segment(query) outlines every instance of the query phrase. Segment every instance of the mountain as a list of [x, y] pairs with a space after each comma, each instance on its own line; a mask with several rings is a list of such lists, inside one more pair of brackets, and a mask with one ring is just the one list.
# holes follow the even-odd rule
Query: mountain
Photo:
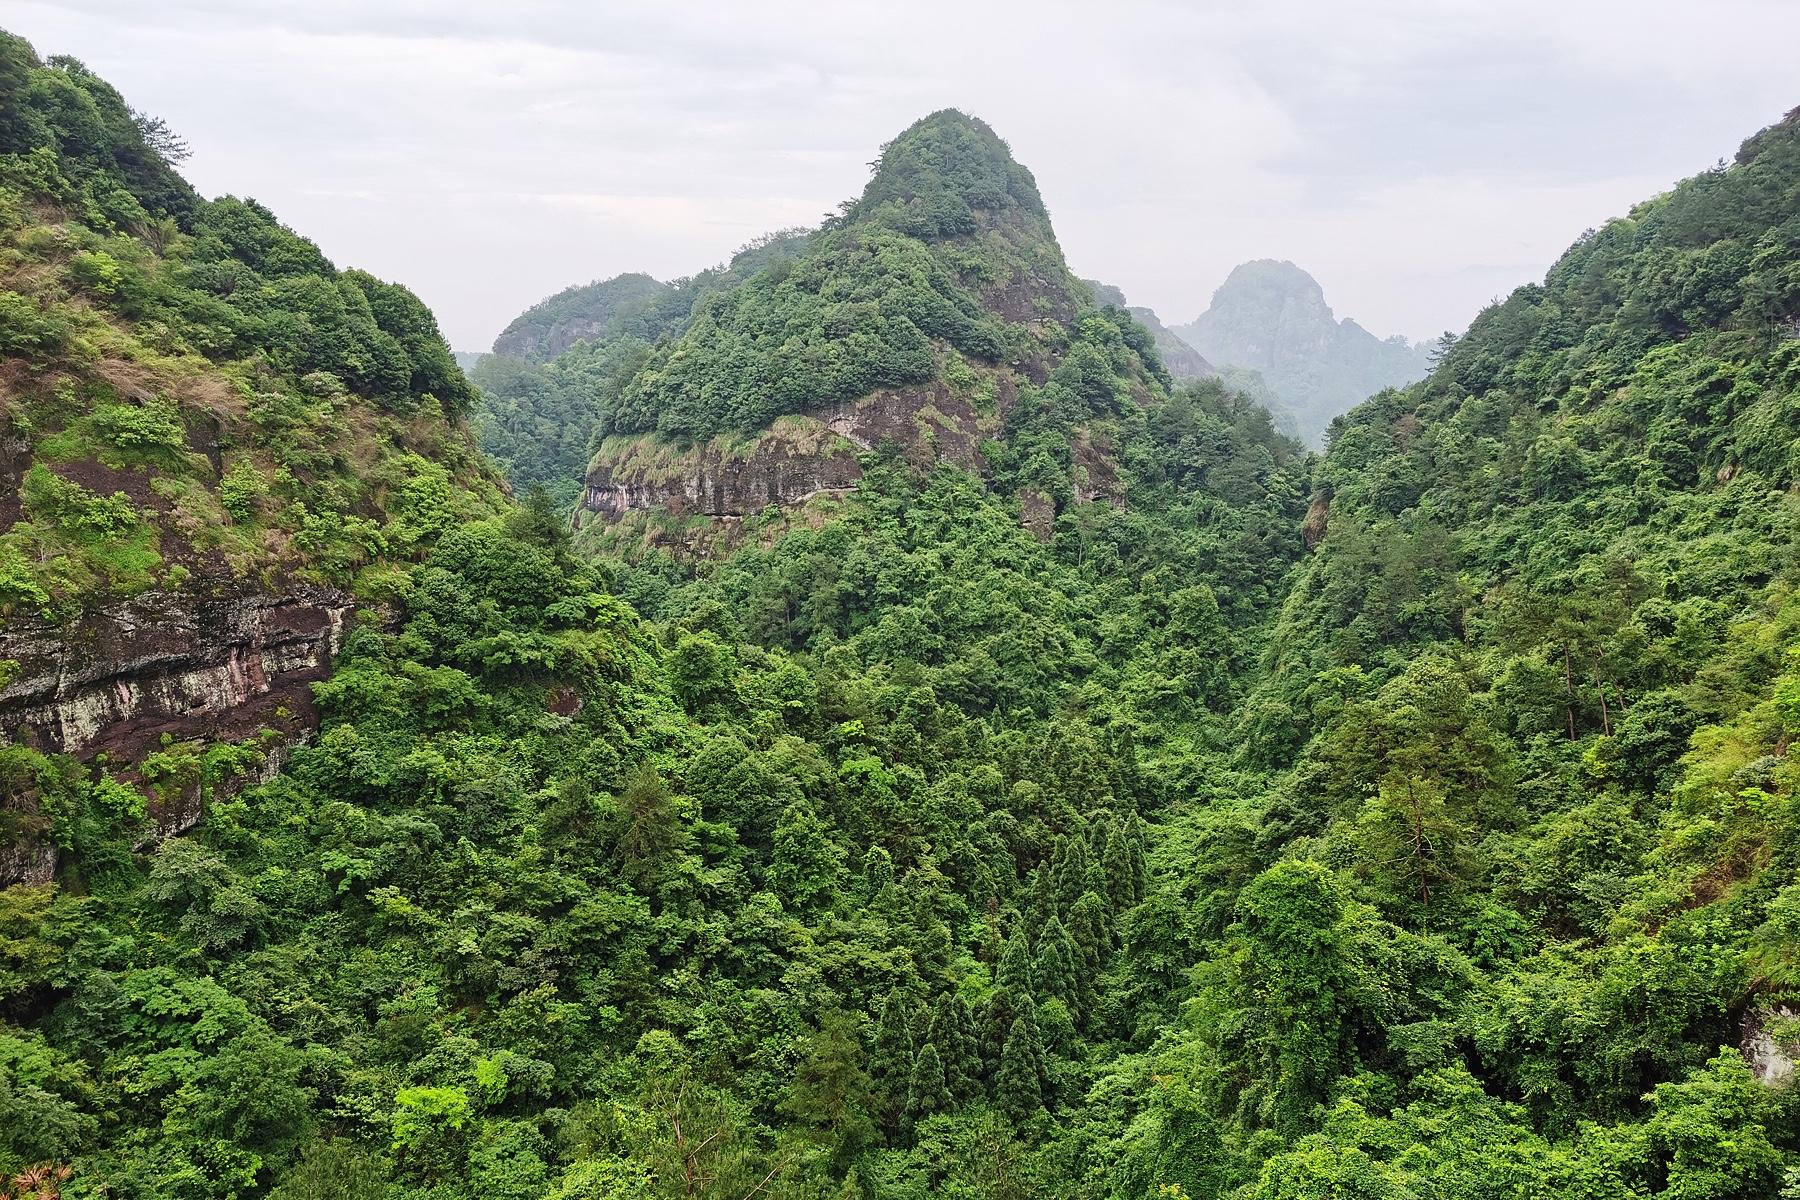
[[1181, 381], [1216, 378], [1220, 373], [1189, 345], [1164, 327], [1154, 311], [1146, 307], [1130, 307], [1121, 289], [1094, 280], [1083, 280], [1100, 303], [1125, 310], [1151, 333], [1160, 359], [1172, 378]]
[[1030, 520], [1045, 531], [1062, 505], [1118, 495], [1117, 465], [1107, 448], [1077, 431], [1132, 409], [1168, 381], [1149, 333], [1122, 311], [1092, 308], [1090, 294], [1068, 271], [1032, 176], [984, 123], [948, 109], [917, 122], [885, 147], [870, 182], [798, 252], [711, 296], [679, 336], [657, 347], [618, 392], [601, 397], [598, 450], [587, 472], [582, 507], [605, 525], [641, 514], [668, 514], [688, 521], [686, 537], [736, 536], [712, 523], [844, 496], [857, 487], [867, 454], [887, 447], [918, 465], [944, 462], [991, 476], [1007, 493], [1030, 493]]
[[[198, 643], [228, 682], [296, 681], [264, 722], [172, 706], [188, 692], [140, 674], [154, 657], [115, 657], [114, 686], [68, 710], [68, 729], [115, 701], [155, 701], [102, 745], [23, 744], [54, 726], [30, 717], [0, 754], [0, 842], [27, 877], [0, 890], [0, 1186], [11, 1195], [237, 1198], [1070, 1197], [1076, 1200], [1598, 1196], [1630, 1200], [1762, 1200], [1789, 1192], [1800, 1164], [1795, 1018], [1800, 977], [1800, 826], [1790, 745], [1799, 728], [1800, 113], [1748, 140], [1737, 157], [1581, 239], [1544, 279], [1483, 313], [1425, 381], [1376, 395], [1343, 418], [1322, 458], [1275, 432], [1268, 412], [1211, 378], [1172, 387], [1148, 329], [1068, 276], [1031, 177], [985, 124], [939, 112], [885, 146], [867, 190], [821, 230], [708, 290], [656, 339], [587, 340], [531, 370], [567, 376], [642, 486], [623, 513], [588, 512], [578, 538], [540, 492], [511, 503], [471, 452], [442, 342], [405, 298], [331, 267], [247, 203], [193, 199], [170, 168], [174, 142], [85, 71], [0, 40], [0, 302], [7, 464], [25, 463], [0, 591], [68, 664], [111, 649], [67, 624], [110, 610], [143, 650]], [[727, 461], [772, 479], [841, 459], [822, 416], [893, 414], [833, 499], [783, 494], [771, 511], [708, 515], [668, 480]], [[322, 656], [273, 605], [193, 636], [206, 605], [282, 594], [285, 576], [340, 589], [351, 606]], [[185, 539], [251, 558], [243, 576], [150, 562]], [[967, 454], [958, 397], [979, 419]]]
[[[475, 396], [440, 338], [432, 315], [408, 290], [357, 271], [341, 271], [252, 200], [200, 198], [174, 170], [182, 149], [160, 124], [129, 109], [112, 88], [69, 58], [42, 64], [24, 41], [0, 34], [0, 239], [0, 346], [6, 357], [0, 397], [0, 746], [17, 772], [43, 752], [111, 762], [121, 778], [142, 778], [146, 753], [168, 764], [147, 810], [162, 832], [193, 823], [205, 789], [222, 794], [317, 721], [310, 684], [324, 677], [355, 613], [380, 597], [381, 564], [417, 553], [449, 524], [495, 511], [500, 492], [461, 423]], [[72, 838], [66, 820], [16, 777], [0, 833], [0, 883], [46, 879]], [[247, 739], [246, 758], [201, 784], [202, 747], [223, 735]]]
[[1310, 444], [1319, 445], [1332, 419], [1376, 392], [1420, 379], [1430, 367], [1426, 346], [1409, 344], [1403, 337], [1377, 338], [1349, 319], [1337, 320], [1315, 279], [1289, 261], [1259, 260], [1238, 265], [1214, 294], [1210, 308], [1192, 322], [1174, 327], [1173, 332], [1220, 367], [1258, 372], [1294, 422], [1297, 434]]

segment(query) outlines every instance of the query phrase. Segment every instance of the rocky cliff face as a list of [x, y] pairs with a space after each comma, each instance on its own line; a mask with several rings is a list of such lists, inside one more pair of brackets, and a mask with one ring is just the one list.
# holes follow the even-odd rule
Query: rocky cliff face
[[[318, 721], [310, 684], [327, 676], [352, 608], [348, 595], [332, 588], [296, 587], [277, 594], [255, 592], [212, 598], [169, 592], [152, 592], [94, 610], [68, 626], [14, 621], [0, 636], [0, 659], [18, 664], [0, 695], [0, 743], [127, 765], [171, 743], [248, 739], [267, 729], [279, 735], [266, 745], [265, 778], [279, 768], [292, 744], [305, 738]], [[44, 882], [54, 877], [58, 855], [33, 798], [18, 796], [12, 816], [24, 835], [0, 840], [0, 884]], [[198, 780], [162, 791], [150, 810], [146, 844], [194, 827], [203, 815], [204, 792]]]
[[67, 627], [16, 622], [0, 635], [0, 658], [19, 663], [13, 681], [0, 692], [0, 739], [43, 751], [88, 756], [104, 751], [113, 759], [133, 760], [160, 744], [163, 738], [247, 736], [272, 721], [276, 708], [311, 715], [310, 683], [326, 676], [352, 606], [346, 594], [330, 588], [297, 587], [281, 594], [253, 593], [207, 600], [170, 592], [151, 592], [92, 612]]
[[761, 512], [771, 505], [792, 508], [820, 495], [843, 495], [854, 490], [863, 473], [859, 455], [888, 445], [921, 466], [938, 461], [981, 472], [980, 441], [995, 434], [1011, 397], [1011, 381], [1002, 381], [994, 414], [983, 414], [940, 382], [925, 388], [878, 392], [862, 399], [837, 403], [807, 416], [780, 418], [768, 429], [748, 439], [724, 435], [686, 448], [648, 436], [609, 438], [589, 468], [582, 509], [605, 519], [616, 519], [631, 512], [660, 509], [675, 515], [739, 518]]

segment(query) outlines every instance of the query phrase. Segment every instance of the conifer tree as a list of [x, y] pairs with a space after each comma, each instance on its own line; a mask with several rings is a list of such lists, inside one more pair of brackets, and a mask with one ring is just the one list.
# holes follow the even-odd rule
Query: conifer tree
[[1112, 916], [1103, 897], [1094, 891], [1088, 891], [1072, 906], [1066, 927], [1075, 943], [1081, 966], [1092, 979], [1104, 965], [1114, 945]]
[[943, 1067], [946, 1085], [953, 1099], [960, 1103], [972, 1099], [978, 1091], [982, 1069], [978, 1040], [968, 1006], [957, 993], [948, 992], [940, 996], [933, 1009], [930, 1026], [929, 1040], [937, 1048]]
[[1027, 999], [1021, 1006], [1006, 1037], [995, 1081], [995, 1101], [999, 1108], [1017, 1123], [1023, 1124], [1041, 1110], [1043, 1105], [1043, 1083], [1046, 1075], [1044, 1056], [1035, 1018], [1035, 1006]]
[[881, 1011], [869, 1060], [869, 1075], [874, 1086], [878, 1115], [884, 1128], [891, 1132], [896, 1130], [904, 1110], [913, 1065], [914, 1045], [910, 1025], [910, 1003], [904, 991], [897, 987], [890, 991]]
[[1132, 907], [1137, 893], [1128, 836], [1118, 822], [1114, 822], [1108, 830], [1102, 861], [1106, 884], [1106, 895], [1116, 914], [1122, 914]]
[[1135, 812], [1129, 819], [1129, 834], [1128, 845], [1133, 904], [1141, 902], [1148, 893], [1148, 868], [1144, 850], [1145, 842], [1144, 821]]
[[1066, 914], [1076, 901], [1086, 889], [1090, 858], [1085, 843], [1079, 838], [1067, 838], [1061, 862], [1056, 869], [1055, 880], [1056, 905], [1059, 914]]
[[[1090, 855], [1085, 878], [1084, 894], [1091, 893], [1098, 897], [1103, 903], [1107, 902], [1108, 892], [1106, 871], [1103, 863], [1104, 843], [1104, 835], [1101, 837], [1101, 849]], [[1110, 920], [1111, 910], [1108, 904], [1107, 910]]]
[[1034, 991], [1029, 945], [1024, 927], [1020, 924], [1015, 926], [998, 965], [995, 982], [999, 990], [1021, 999]]
[[1037, 985], [1037, 993], [1040, 999], [1060, 999], [1073, 1013], [1081, 1010], [1077, 1000], [1077, 952], [1068, 932], [1060, 920], [1052, 917], [1040, 935], [1033, 967], [1033, 975]]
[[1022, 921], [1016, 921], [997, 968], [994, 991], [990, 997], [984, 1014], [982, 1055], [984, 1063], [984, 1075], [991, 1080], [998, 1066], [1006, 1038], [1021, 1004], [1029, 1001], [1033, 993], [1033, 987], [1029, 948]]
[[1052, 869], [1046, 864], [1041, 864], [1032, 872], [1031, 885], [1031, 897], [1025, 913], [1025, 933], [1034, 940], [1043, 926], [1056, 912], [1055, 890]]
[[929, 1116], [949, 1110], [952, 1106], [952, 1097], [947, 1087], [944, 1067], [936, 1046], [926, 1041], [915, 1057], [906, 1096], [904, 1114], [905, 1128], [909, 1131]]

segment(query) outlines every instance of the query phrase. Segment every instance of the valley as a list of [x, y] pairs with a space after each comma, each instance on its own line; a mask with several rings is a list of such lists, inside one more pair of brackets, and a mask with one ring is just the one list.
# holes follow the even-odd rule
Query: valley
[[481, 357], [452, 354], [430, 309], [406, 287], [336, 263], [255, 200], [202, 197], [182, 176], [183, 148], [95, 73], [0, 32], [0, 1196], [398, 1200], [667, 1197], [1277, 1200], [1767, 1200], [1800, 1195], [1800, 821], [1790, 743], [1800, 729], [1800, 114], [1752, 133], [1731, 158], [1575, 238], [1556, 263], [1426, 351], [1337, 318], [1306, 271], [1266, 259], [1237, 268], [1199, 321], [1180, 326], [1071, 271], [1037, 178], [993, 127], [957, 108], [929, 113], [880, 146], [864, 187], [816, 227], [775, 232], [685, 280], [630, 273], [568, 288], [518, 315]]

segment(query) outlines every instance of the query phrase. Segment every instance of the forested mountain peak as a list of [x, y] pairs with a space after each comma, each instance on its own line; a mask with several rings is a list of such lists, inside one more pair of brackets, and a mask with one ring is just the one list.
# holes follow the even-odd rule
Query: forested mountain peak
[[1015, 213], [1047, 219], [1048, 214], [1031, 173], [1013, 158], [1009, 147], [985, 122], [954, 109], [945, 109], [921, 119], [883, 147], [872, 177], [859, 199], [845, 211], [850, 221], [883, 221], [910, 235], [926, 239], [972, 234], [987, 215]]
[[598, 439], [581, 503], [605, 523], [645, 513], [674, 513], [701, 539], [722, 532], [703, 523], [842, 497], [855, 489], [871, 452], [896, 453], [922, 470], [945, 462], [983, 477], [1030, 509], [1022, 518], [1044, 533], [1064, 505], [1104, 498], [1123, 500], [1123, 479], [1116, 441], [1098, 432], [1166, 396], [1170, 382], [1153, 335], [1121, 308], [1102, 306], [1068, 270], [1032, 178], [985, 123], [948, 109], [914, 124], [884, 148], [867, 188], [794, 253], [697, 302], [685, 327], [598, 391]]

